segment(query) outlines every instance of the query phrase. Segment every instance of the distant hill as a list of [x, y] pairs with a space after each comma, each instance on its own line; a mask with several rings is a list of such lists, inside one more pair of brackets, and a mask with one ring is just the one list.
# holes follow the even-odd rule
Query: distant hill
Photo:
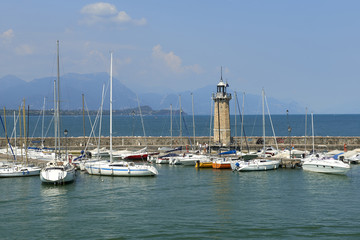
[[[96, 110], [100, 108], [103, 84], [105, 85], [104, 110], [109, 110], [109, 77], [108, 73], [79, 74], [73, 73], [69, 73], [60, 77], [61, 109], [66, 110], [75, 110], [82, 109], [82, 93], [85, 97], [86, 108], [90, 110]], [[46, 109], [53, 109], [54, 94], [53, 91], [55, 77], [44, 77], [28, 82], [11, 75], [0, 78], [0, 107], [10, 109], [17, 109], [25, 97], [26, 105], [30, 105], [30, 109], [42, 109], [44, 100], [46, 98]], [[163, 94], [155, 93], [143, 93], [138, 95], [141, 106], [148, 106], [154, 111], [165, 110], [169, 110], [172, 103], [173, 112], [179, 109], [179, 96], [181, 96], [181, 105], [184, 112], [191, 115], [192, 113], [192, 99], [190, 90], [184, 92]], [[137, 109], [138, 104], [137, 93], [133, 91], [120, 82], [117, 78], [113, 78], [113, 109], [118, 110], [133, 109]], [[212, 107], [212, 95], [216, 90], [217, 81], [213, 84], [193, 91], [194, 105], [194, 111], [196, 115], [207, 115], [211, 113]], [[293, 114], [303, 114], [304, 108], [297, 103], [291, 100], [286, 101], [273, 98], [267, 98], [270, 111], [271, 114], [285, 114], [287, 109]], [[245, 94], [245, 114], [261, 114], [261, 95]], [[232, 94], [233, 98], [230, 103], [232, 115], [235, 111], [235, 97], [229, 86], [228, 90]], [[242, 108], [242, 93], [238, 93], [238, 102]]]

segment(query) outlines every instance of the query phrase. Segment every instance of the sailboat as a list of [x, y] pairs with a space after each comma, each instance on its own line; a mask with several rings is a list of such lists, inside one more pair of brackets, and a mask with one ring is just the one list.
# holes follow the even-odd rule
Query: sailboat
[[[234, 170], [239, 171], [261, 171], [277, 169], [279, 166], [280, 162], [277, 160], [271, 160], [264, 158], [260, 158], [262, 159], [254, 159], [247, 161], [240, 161], [232, 162], [230, 167]], [[262, 100], [263, 130], [263, 147], [264, 151], [263, 152], [265, 158], [265, 151], [266, 147], [265, 142], [265, 112], [264, 108], [265, 104], [264, 102], [265, 96], [264, 88], [262, 91]]]
[[[13, 163], [4, 165], [0, 168], [0, 177], [17, 177], [34, 176], [38, 176], [40, 173], [41, 168], [34, 166], [30, 166], [27, 164], [16, 164], [17, 159], [15, 154], [8, 138], [2, 117], [0, 116], [1, 123], [3, 127], [11, 152], [13, 156]], [[25, 110], [23, 106], [23, 114]], [[25, 121], [24, 123], [24, 128], [25, 126]], [[26, 156], [26, 161], [27, 159], [27, 154]], [[4, 111], [5, 113], [5, 108]]]
[[132, 162], [121, 161], [113, 162], [112, 139], [112, 61], [112, 53], [110, 53], [110, 112], [110, 161], [101, 161], [89, 162], [85, 163], [85, 170], [91, 175], [119, 176], [125, 176], [129, 177], [136, 176], [154, 176], [158, 175], [158, 171], [155, 167], [146, 165], [138, 165]]
[[55, 153], [58, 149], [58, 153], [54, 160], [48, 162], [45, 167], [41, 170], [40, 175], [40, 179], [43, 183], [62, 184], [69, 183], [74, 181], [76, 176], [76, 169], [68, 160], [67, 152], [65, 159], [61, 159], [60, 148], [61, 147], [60, 140], [60, 83], [59, 60], [59, 41], [57, 41], [57, 95], [56, 92], [56, 84], [54, 80], [54, 116], [55, 124], [54, 122], [55, 144]]

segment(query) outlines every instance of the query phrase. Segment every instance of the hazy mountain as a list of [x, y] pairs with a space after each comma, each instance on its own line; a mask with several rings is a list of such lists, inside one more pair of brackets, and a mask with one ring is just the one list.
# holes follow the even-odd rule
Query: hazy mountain
[[[109, 109], [109, 77], [108, 73], [81, 74], [70, 73], [61, 76], [60, 81], [61, 103], [61, 109], [72, 110], [82, 108], [82, 93], [85, 97], [85, 104], [89, 110], [96, 110], [100, 108], [103, 84], [105, 85], [104, 109]], [[14, 76], [8, 75], [0, 79], [0, 106], [9, 109], [17, 109], [25, 97], [26, 105], [30, 105], [30, 109], [42, 109], [45, 96], [46, 99], [46, 109], [52, 109], [54, 98], [54, 81], [57, 77], [48, 77], [35, 79], [29, 83]], [[185, 92], [164, 94], [154, 93], [144, 93], [138, 96], [141, 106], [148, 105], [154, 110], [169, 109], [171, 104], [174, 111], [179, 109], [179, 96], [181, 96], [181, 104], [183, 111], [188, 114], [192, 114], [192, 98], [190, 90]], [[113, 109], [124, 109], [133, 108], [138, 106], [137, 93], [128, 88], [114, 77], [113, 82]], [[212, 95], [216, 90], [216, 84], [193, 90], [194, 108], [195, 114], [210, 114], [212, 109]], [[281, 100], [268, 97], [267, 100], [271, 114], [285, 114], [287, 109], [293, 114], [304, 113], [304, 107], [299, 106], [299, 104], [291, 100]], [[261, 95], [245, 94], [245, 114], [261, 114]], [[232, 99], [230, 103], [231, 109], [231, 114], [235, 114], [235, 95], [229, 87], [228, 91], [232, 94]], [[243, 104], [243, 97], [242, 93], [238, 93], [238, 102], [241, 109]]]

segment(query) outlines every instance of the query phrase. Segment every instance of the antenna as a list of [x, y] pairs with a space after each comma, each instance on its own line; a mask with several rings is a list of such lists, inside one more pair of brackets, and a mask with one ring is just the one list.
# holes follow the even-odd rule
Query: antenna
[[222, 65], [221, 68], [221, 81], [223, 81], [222, 76]]

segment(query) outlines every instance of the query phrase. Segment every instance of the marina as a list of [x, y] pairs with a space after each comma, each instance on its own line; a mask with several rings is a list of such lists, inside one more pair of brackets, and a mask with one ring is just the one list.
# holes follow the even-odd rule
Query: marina
[[347, 175], [332, 175], [307, 172], [300, 169], [280, 169], [272, 171], [238, 173], [230, 170], [205, 169], [183, 166], [157, 165], [159, 176], [152, 178], [124, 178], [89, 175], [78, 171], [76, 181], [72, 184], [57, 186], [41, 184], [39, 177], [1, 179], [0, 223], [2, 239], [39, 239], [45, 237], [52, 239], [141, 239], [151, 238], [160, 239], [246, 239], [250, 238], [275, 239], [358, 239], [360, 235], [357, 220], [360, 213], [358, 207], [360, 176], [360, 169], [356, 164]]
[[360, 109], [357, 105], [359, 79], [358, 62], [359, 17], [360, 1], [165, 1], [66, 1], [3, 1], [1, 9], [0, 54], [0, 240], [36, 239], [65, 240], [70, 239], [103, 240], [154, 239], [204, 239], [345, 240], [360, 239]]

